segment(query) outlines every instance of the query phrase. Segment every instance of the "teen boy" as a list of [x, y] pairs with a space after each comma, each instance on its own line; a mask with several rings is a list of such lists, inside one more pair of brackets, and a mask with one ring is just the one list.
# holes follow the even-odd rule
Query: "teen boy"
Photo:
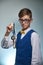
[[[19, 33], [17, 34], [17, 39], [16, 39], [16, 61], [15, 61], [15, 65], [41, 65], [40, 39], [39, 39], [39, 35], [37, 34], [37, 32], [30, 28], [30, 26], [32, 21], [32, 13], [31, 10], [27, 8], [24, 8], [20, 10], [20, 11], [18, 15], [19, 16], [19, 21], [22, 27], [22, 30], [21, 31], [19, 31]], [[12, 39], [10, 43], [7, 39], [11, 31], [12, 31], [13, 24], [12, 25], [10, 24], [10, 25], [8, 25], [7, 29], [3, 40], [2, 40], [2, 47], [5, 47], [6, 48], [6, 47], [10, 47], [11, 45], [13, 45]], [[6, 43], [7, 43], [7, 46]], [[10, 27], [8, 28], [8, 27]], [[10, 29], [9, 28], [10, 28]], [[4, 43], [5, 43], [5, 44]], [[4, 45], [3, 44], [4, 44]]]

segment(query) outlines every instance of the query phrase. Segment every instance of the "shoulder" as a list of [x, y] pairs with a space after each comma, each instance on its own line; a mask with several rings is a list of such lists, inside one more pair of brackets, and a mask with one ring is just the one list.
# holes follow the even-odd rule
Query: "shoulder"
[[36, 45], [35, 46], [37, 45], [37, 47], [40, 43], [40, 37], [38, 33], [37, 32], [33, 32], [31, 36], [31, 42], [32, 46]]
[[33, 38], [38, 37], [39, 37], [39, 36], [38, 32], [32, 29], [30, 31], [31, 34], [31, 38], [35, 37]]
[[39, 38], [40, 37], [38, 33], [34, 31], [31, 35], [31, 38]]

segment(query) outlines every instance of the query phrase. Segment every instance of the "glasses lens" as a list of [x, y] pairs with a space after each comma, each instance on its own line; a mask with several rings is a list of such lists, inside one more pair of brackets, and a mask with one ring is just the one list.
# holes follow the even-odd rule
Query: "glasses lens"
[[27, 19], [19, 19], [20, 22], [29, 22], [31, 20]]

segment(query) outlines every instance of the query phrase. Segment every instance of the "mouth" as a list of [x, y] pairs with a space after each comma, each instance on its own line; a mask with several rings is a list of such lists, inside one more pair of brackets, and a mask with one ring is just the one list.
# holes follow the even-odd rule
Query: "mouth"
[[23, 27], [27, 26], [23, 24], [22, 27]]
[[22, 28], [27, 28], [27, 26], [26, 25], [22, 25]]

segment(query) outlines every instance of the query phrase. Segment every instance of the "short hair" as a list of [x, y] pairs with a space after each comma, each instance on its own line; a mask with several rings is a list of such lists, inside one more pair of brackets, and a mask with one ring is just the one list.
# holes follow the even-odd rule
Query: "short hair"
[[23, 10], [22, 8], [18, 14], [19, 18], [24, 17], [22, 16], [29, 15], [30, 17], [31, 20], [32, 18], [32, 14], [31, 10], [27, 8], [23, 8]]

